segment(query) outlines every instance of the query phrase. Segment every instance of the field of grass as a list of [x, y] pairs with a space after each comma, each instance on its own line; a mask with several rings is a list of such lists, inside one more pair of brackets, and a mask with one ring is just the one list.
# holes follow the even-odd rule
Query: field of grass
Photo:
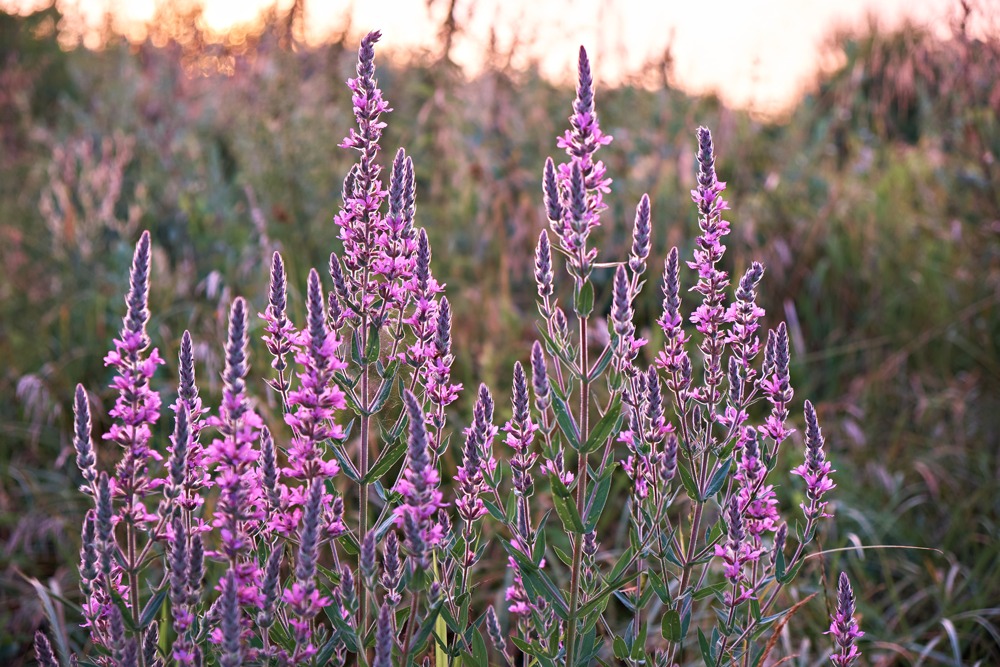
[[[847, 570], [856, 584], [866, 665], [1000, 665], [1000, 74], [1000, 37], [972, 38], [957, 25], [947, 40], [911, 24], [892, 33], [878, 30], [832, 36], [844, 65], [823, 77], [785, 120], [763, 123], [710, 97], [690, 97], [649, 73], [597, 94], [602, 124], [616, 139], [602, 154], [616, 179], [599, 237], [603, 255], [624, 256], [631, 241], [631, 206], [647, 191], [653, 204], [653, 272], [674, 244], [688, 255], [698, 226], [688, 193], [694, 183], [694, 128], [712, 127], [731, 204], [728, 268], [738, 275], [755, 258], [768, 267], [761, 289], [767, 327], [788, 321], [796, 398], [816, 401], [836, 470], [835, 520], [820, 538], [824, 549], [843, 549], [812, 560], [793, 595], [807, 596], [818, 581], [825, 590], [794, 617], [773, 656], [799, 655], [790, 664], [813, 665], [822, 657], [837, 572]], [[0, 664], [27, 664], [32, 632], [48, 622], [28, 576], [75, 600], [80, 520], [86, 508], [70, 440], [72, 390], [77, 381], [112, 404], [103, 357], [119, 326], [133, 245], [141, 230], [150, 229], [154, 242], [151, 336], [169, 364], [155, 379], [166, 398], [174, 393], [179, 334], [192, 330], [207, 403], [217, 405], [226, 307], [234, 295], [244, 295], [260, 310], [266, 302], [267, 258], [280, 247], [288, 265], [293, 318], [302, 322], [304, 277], [338, 245], [333, 219], [352, 154], [336, 147], [353, 121], [345, 80], [354, 64], [355, 36], [317, 48], [291, 48], [283, 17], [272, 17], [256, 32], [211, 43], [188, 16], [164, 20], [143, 44], [130, 44], [112, 36], [103, 51], [61, 50], [57, 42], [58, 14], [51, 10], [24, 18], [0, 16]], [[405, 146], [417, 166], [417, 218], [431, 236], [435, 276], [447, 283], [454, 310], [455, 381], [508, 387], [512, 363], [527, 358], [535, 321], [531, 252], [544, 221], [540, 180], [543, 161], [564, 126], [573, 91], [509, 66], [510, 54], [491, 52], [488, 70], [470, 80], [445, 58], [426, 56], [403, 66], [380, 54], [380, 84], [393, 108], [383, 147]], [[650, 283], [635, 306], [657, 349], [659, 290]], [[86, 639], [70, 606], [61, 606], [71, 647], [83, 651]], [[609, 309], [611, 273], [596, 273], [598, 311]], [[455, 424], [466, 424], [474, 396], [467, 391], [456, 404]], [[797, 507], [803, 490], [792, 484], [778, 491], [783, 507]], [[862, 549], [874, 545], [905, 545], [932, 550]], [[258, 338], [252, 359], [263, 368], [265, 356]], [[267, 396], [257, 370], [253, 393]], [[100, 467], [112, 465], [114, 452], [103, 451]], [[275, 419], [275, 405], [261, 405], [267, 419]]]

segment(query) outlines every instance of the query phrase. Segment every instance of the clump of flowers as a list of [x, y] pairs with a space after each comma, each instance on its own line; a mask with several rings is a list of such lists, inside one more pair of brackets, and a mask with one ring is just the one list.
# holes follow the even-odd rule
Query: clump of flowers
[[[514, 502], [490, 510], [511, 536], [504, 544], [513, 572], [507, 595], [517, 649], [543, 664], [586, 665], [603, 654], [636, 665], [649, 664], [654, 643], [656, 665], [684, 664], [694, 646], [708, 665], [753, 663], [762, 649], [751, 642], [781, 615], [770, 613], [783, 587], [796, 575], [828, 505], [823, 496], [833, 488], [815, 408], [806, 401], [805, 463], [791, 471], [805, 480], [804, 525], [791, 558], [784, 556], [788, 529], [779, 514], [774, 470], [779, 449], [793, 431], [788, 422], [792, 397], [787, 330], [782, 322], [761, 341], [759, 331], [765, 312], [756, 302], [765, 267], [753, 261], [733, 289], [723, 262], [730, 225], [724, 183], [717, 178], [715, 146], [708, 128], [697, 128], [697, 187], [691, 193], [699, 215], [699, 231], [688, 266], [696, 275], [692, 291], [701, 299], [685, 321], [681, 293], [683, 263], [676, 247], [667, 252], [662, 283], [664, 349], [653, 351], [635, 329], [633, 303], [643, 287], [655, 217], [647, 195], [637, 203], [629, 257], [622, 261], [599, 260], [592, 233], [600, 225], [611, 180], [595, 152], [612, 140], [600, 130], [588, 57], [581, 48], [577, 92], [569, 129], [556, 143], [569, 157], [561, 165], [547, 159], [541, 178], [549, 229], [540, 234], [534, 261], [541, 322], [531, 356], [536, 419], [529, 413], [523, 369], [514, 368], [514, 419], [507, 427]], [[600, 566], [598, 530], [618, 468], [628, 477], [628, 547], [609, 571]], [[545, 563], [545, 535], [537, 517], [547, 503], [525, 499], [536, 492], [530, 469], [540, 455], [551, 503], [569, 539], [570, 551], [557, 550], [561, 563]], [[612, 279], [607, 345], [593, 354], [594, 271], [608, 268]], [[550, 232], [555, 234], [572, 288], [571, 310], [559, 307]], [[605, 612], [613, 595], [627, 608], [628, 626], [616, 627]], [[695, 619], [714, 616], [695, 607], [710, 605], [717, 599], [715, 626], [708, 635]], [[506, 643], [492, 615], [486, 627], [497, 649], [507, 656]], [[652, 643], [647, 633], [655, 612], [661, 616], [662, 638]], [[837, 637], [847, 637], [851, 608], [835, 619]], [[753, 422], [751, 407], [762, 400], [771, 406], [760, 423]], [[845, 662], [857, 650], [841, 642]], [[487, 483], [487, 494], [500, 495], [499, 485]], [[531, 451], [536, 430], [540, 436], [540, 452]]]
[[[416, 226], [414, 165], [401, 148], [392, 161], [388, 189], [381, 180], [380, 143], [388, 107], [376, 82], [374, 56], [380, 33], [372, 31], [360, 44], [356, 78], [349, 79], [357, 125], [341, 145], [359, 151], [359, 160], [343, 182], [343, 207], [337, 218], [344, 253], [330, 255], [328, 292], [318, 271], [309, 270], [305, 293], [305, 323], [298, 329], [289, 317], [285, 258], [273, 253], [267, 304], [261, 313], [264, 346], [272, 358], [268, 386], [280, 399], [282, 423], [265, 426], [250, 394], [251, 305], [241, 296], [232, 301], [224, 350], [221, 403], [215, 411], [205, 407], [196, 384], [193, 339], [187, 331], [181, 338], [173, 429], [161, 477], [155, 473], [163, 457], [153, 444], [153, 428], [160, 416], [161, 400], [150, 381], [163, 361], [147, 335], [151, 237], [143, 232], [136, 247], [122, 331], [105, 363], [115, 369], [119, 397], [110, 414], [116, 421], [105, 437], [123, 449], [113, 476], [99, 469], [87, 391], [76, 388], [74, 443], [85, 492], [95, 501], [83, 524], [80, 571], [86, 624], [99, 653], [91, 659], [102, 667], [223, 664], [341, 665], [375, 633], [375, 664], [390, 665], [401, 652], [416, 660], [435, 645], [430, 632], [445, 609], [449, 618], [468, 619], [470, 595], [457, 602], [452, 588], [459, 570], [468, 592], [469, 570], [481, 555], [476, 528], [483, 516], [479, 465], [492, 460], [492, 400], [484, 386], [482, 417], [468, 437], [462, 547], [457, 551], [449, 509], [440, 489], [442, 456], [449, 445], [447, 409], [463, 388], [451, 380], [451, 310], [433, 273], [427, 232]], [[151, 594], [144, 583], [159, 565], [165, 584]], [[36, 640], [41, 661], [56, 662], [43, 634]], [[401, 621], [391, 613], [409, 593], [409, 615]], [[161, 627], [161, 607], [169, 600], [170, 625]], [[172, 641], [162, 646], [157, 637], [169, 630]]]
[[[239, 296], [229, 308], [220, 406], [210, 411], [199, 396], [191, 335], [181, 336], [173, 430], [163, 468], [152, 434], [162, 403], [150, 384], [162, 362], [147, 333], [151, 237], [143, 232], [136, 247], [121, 333], [105, 362], [116, 370], [114, 424], [104, 437], [122, 449], [113, 475], [99, 469], [87, 391], [76, 388], [73, 441], [85, 491], [95, 504], [84, 519], [79, 567], [84, 616], [99, 667], [158, 667], [162, 665], [345, 665], [351, 652], [359, 665], [488, 664], [484, 632], [507, 665], [518, 664], [508, 639], [527, 665], [585, 667], [594, 661], [663, 666], [688, 663], [693, 648], [707, 665], [754, 665], [764, 650], [756, 641], [781, 614], [771, 609], [799, 571], [830, 504], [825, 495], [835, 487], [815, 407], [806, 400], [803, 463], [790, 472], [804, 480], [803, 526], [787, 559], [788, 524], [780, 517], [775, 488], [778, 451], [790, 437], [790, 354], [784, 323], [760, 340], [762, 264], [752, 262], [734, 288], [722, 262], [730, 228], [710, 130], [697, 128], [697, 205], [699, 233], [690, 262], [698, 303], [685, 318], [681, 293], [683, 263], [676, 247], [667, 254], [661, 286], [663, 349], [654, 351], [636, 329], [634, 303], [644, 287], [656, 220], [648, 195], [637, 203], [628, 258], [600, 263], [595, 239], [612, 181], [596, 152], [613, 140], [600, 129], [589, 59], [582, 47], [570, 128], [556, 142], [568, 159], [545, 162], [541, 186], [549, 227], [539, 235], [534, 261], [540, 321], [528, 364], [514, 363], [510, 417], [503, 424], [505, 452], [495, 450], [500, 423], [490, 388], [480, 384], [462, 446], [449, 456], [448, 410], [463, 388], [452, 380], [452, 309], [433, 273], [428, 234], [416, 225], [414, 166], [399, 148], [384, 185], [379, 159], [387, 105], [375, 79], [374, 48], [381, 34], [372, 31], [360, 43], [356, 77], [349, 80], [356, 126], [340, 145], [360, 155], [342, 184], [343, 205], [336, 218], [343, 250], [330, 255], [328, 288], [317, 269], [308, 270], [302, 328], [288, 316], [286, 259], [273, 253], [266, 307], [259, 315], [272, 369], [265, 378], [282, 418], [267, 426], [250, 394], [250, 303]], [[849, 667], [859, 656], [853, 590], [843, 574], [831, 630], [837, 646], [833, 664]], [[491, 538], [506, 552], [505, 610], [482, 605], [480, 568]], [[594, 275], [607, 270], [612, 282], [606, 342], [597, 352]], [[628, 544], [620, 554], [604, 550], [609, 502]], [[559, 256], [569, 278], [570, 302], [560, 307], [555, 280]], [[44, 634], [35, 641], [40, 664], [58, 664]], [[625, 610], [625, 619], [608, 606], [613, 597]], [[647, 634], [658, 621], [660, 638]]]

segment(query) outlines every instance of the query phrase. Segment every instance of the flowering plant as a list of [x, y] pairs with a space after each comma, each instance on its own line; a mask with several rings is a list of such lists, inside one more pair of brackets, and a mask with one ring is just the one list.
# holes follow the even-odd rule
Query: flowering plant
[[[752, 641], [786, 613], [769, 613], [781, 589], [797, 575], [820, 521], [828, 515], [824, 495], [834, 487], [814, 406], [805, 401], [805, 463], [791, 471], [806, 481], [805, 523], [791, 556], [786, 556], [787, 524], [779, 518], [772, 475], [782, 446], [792, 432], [787, 423], [791, 399], [788, 336], [783, 322], [761, 342], [758, 331], [764, 311], [755, 301], [765, 268], [755, 261], [738, 281], [733, 300], [727, 304], [729, 275], [719, 267], [730, 223], [723, 219], [725, 184], [716, 179], [714, 145], [708, 128], [697, 129], [699, 176], [691, 197], [698, 208], [700, 233], [689, 267], [697, 272], [696, 292], [702, 301], [688, 317], [698, 333], [697, 339], [685, 331], [680, 292], [680, 257], [676, 247], [670, 250], [664, 266], [662, 328], [666, 343], [649, 367], [640, 366], [649, 341], [636, 335], [632, 303], [642, 288], [651, 244], [651, 213], [648, 195], [637, 204], [630, 256], [623, 262], [598, 263], [598, 249], [587, 244], [600, 219], [611, 181], [595, 152], [613, 140], [599, 128], [588, 56], [581, 47], [577, 93], [568, 131], [557, 140], [570, 159], [558, 166], [548, 158], [543, 173], [544, 200], [551, 233], [542, 230], [536, 249], [535, 268], [541, 323], [530, 357], [536, 419], [529, 409], [528, 383], [522, 366], [514, 366], [513, 417], [506, 425], [513, 488], [510, 503], [485, 505], [511, 537], [503, 542], [515, 575], [506, 595], [517, 621], [510, 642], [541, 665], [587, 665], [610, 655], [636, 666], [649, 662], [648, 647], [655, 644], [657, 666], [681, 663], [685, 646], [697, 646], [706, 665], [759, 665], [766, 651]], [[629, 477], [628, 548], [619, 553], [602, 553], [597, 530], [618, 469]], [[597, 267], [615, 271], [607, 345], [592, 357], [594, 290], [590, 277]], [[857, 655], [850, 594], [841, 593], [842, 603], [832, 629], [842, 649], [836, 664], [851, 664]], [[555, 300], [553, 249], [561, 256], [574, 290], [569, 316]], [[571, 554], [546, 544], [547, 504], [554, 508], [572, 545]], [[612, 627], [605, 611], [614, 596], [632, 617], [625, 629]], [[534, 462], [542, 457], [538, 470], [548, 482], [551, 503], [538, 500], [533, 479]], [[706, 617], [695, 606], [713, 606], [718, 621], [708, 634], [691, 619]], [[489, 635], [511, 665], [507, 642], [492, 614]], [[770, 407], [762, 423], [752, 423], [751, 406], [764, 400]], [[487, 475], [488, 494], [499, 495], [498, 475]], [[658, 617], [662, 640], [650, 641], [648, 630]], [[697, 374], [687, 348], [699, 351], [703, 370]], [[613, 555], [612, 568], [600, 566]]]
[[[412, 160], [398, 150], [385, 189], [377, 161], [387, 105], [375, 80], [374, 46], [381, 35], [372, 31], [360, 45], [356, 78], [349, 79], [357, 125], [341, 145], [361, 154], [343, 183], [343, 208], [336, 218], [344, 253], [329, 256], [332, 289], [325, 294], [318, 270], [308, 272], [305, 325], [299, 330], [288, 318], [285, 264], [279, 252], [272, 259], [263, 341], [273, 360], [268, 384], [280, 399], [284, 426], [270, 430], [248, 394], [250, 305], [240, 296], [230, 305], [221, 406], [213, 413], [199, 398], [192, 337], [182, 335], [173, 431], [163, 478], [153, 474], [161, 456], [150, 443], [162, 404], [149, 384], [162, 360], [147, 334], [151, 238], [144, 231], [134, 253], [124, 327], [105, 363], [116, 370], [114, 424], [105, 437], [124, 451], [113, 475], [98, 471], [87, 391], [76, 387], [74, 443], [86, 493], [95, 501], [83, 524], [80, 575], [84, 615], [95, 649], [87, 664], [111, 667], [212, 664], [341, 665], [410, 666], [423, 660], [488, 667], [485, 633], [507, 665], [516, 662], [495, 607], [475, 610], [476, 574], [492, 534], [508, 555], [510, 639], [526, 665], [577, 667], [616, 658], [639, 666], [655, 644], [657, 666], [679, 663], [694, 630], [702, 659], [709, 665], [759, 665], [768, 652], [754, 641], [785, 612], [770, 613], [780, 591], [799, 571], [834, 486], [815, 409], [805, 402], [805, 462], [791, 472], [806, 480], [805, 522], [789, 558], [771, 476], [790, 430], [789, 338], [782, 324], [760, 343], [756, 291], [765, 269], [755, 262], [744, 274], [727, 306], [729, 275], [719, 267], [728, 227], [710, 132], [698, 129], [698, 188], [691, 193], [701, 218], [693, 261], [701, 303], [689, 317], [698, 340], [686, 333], [681, 309], [679, 252], [670, 250], [663, 275], [663, 350], [643, 369], [648, 341], [636, 336], [632, 303], [642, 289], [651, 246], [652, 214], [647, 195], [637, 205], [630, 257], [622, 263], [599, 263], [589, 235], [600, 223], [611, 181], [595, 152], [613, 140], [599, 129], [588, 57], [582, 48], [570, 130], [556, 142], [570, 157], [563, 165], [547, 159], [543, 175], [544, 202], [555, 244], [543, 230], [534, 256], [542, 338], [530, 349], [531, 380], [519, 362], [513, 367], [512, 416], [502, 427], [510, 456], [497, 457], [494, 398], [486, 384], [479, 387], [454, 479], [455, 498], [447, 501], [441, 487], [449, 442], [447, 410], [463, 387], [451, 381], [451, 309], [431, 271], [431, 250], [425, 230], [415, 228], [415, 181]], [[618, 470], [628, 478], [628, 547], [615, 555], [602, 550], [598, 529]], [[842, 575], [838, 610], [831, 626], [838, 648], [834, 663], [846, 667], [858, 657], [853, 591]], [[592, 358], [595, 269], [614, 269], [608, 344]], [[569, 316], [557, 303], [554, 254], [561, 255], [574, 292]], [[36, 635], [36, 654], [45, 667], [57, 664], [45, 635]], [[631, 616], [624, 631], [606, 609], [614, 596]], [[718, 621], [707, 636], [702, 625], [698, 604], [713, 605]], [[751, 406], [764, 400], [770, 407], [761, 423], [751, 420]], [[697, 374], [687, 348], [696, 343], [704, 369]], [[568, 539], [560, 539], [548, 509], [554, 508]], [[658, 622], [662, 639], [647, 636]]]

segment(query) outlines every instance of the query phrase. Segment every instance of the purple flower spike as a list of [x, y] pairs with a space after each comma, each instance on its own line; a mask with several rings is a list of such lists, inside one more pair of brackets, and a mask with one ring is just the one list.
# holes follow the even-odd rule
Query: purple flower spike
[[284, 591], [283, 600], [298, 619], [290, 621], [295, 630], [297, 645], [295, 662], [306, 656], [300, 655], [303, 650], [310, 656], [313, 651], [308, 643], [311, 634], [310, 621], [324, 607], [330, 605], [330, 599], [321, 596], [316, 584], [317, 561], [319, 554], [320, 525], [324, 485], [320, 480], [314, 480], [309, 487], [304, 513], [299, 532], [299, 548], [295, 571], [296, 579], [291, 588]]
[[402, 566], [399, 558], [398, 545], [398, 538], [394, 530], [390, 530], [387, 534], [383, 550], [383, 573], [380, 578], [379, 582], [386, 591], [385, 600], [394, 609], [401, 601], [401, 596], [398, 591], [399, 584], [402, 572]]
[[136, 335], [140, 343], [138, 350], [143, 350], [148, 346], [150, 341], [146, 332], [146, 325], [150, 316], [148, 305], [151, 249], [150, 235], [148, 231], [143, 231], [135, 250], [130, 276], [130, 290], [126, 298], [126, 302], [128, 310], [124, 319], [123, 336], [126, 332]]
[[805, 460], [803, 464], [795, 468], [791, 472], [804, 478], [807, 485], [806, 493], [809, 504], [800, 504], [807, 520], [812, 521], [822, 517], [832, 517], [824, 511], [827, 503], [822, 501], [823, 495], [836, 486], [829, 477], [830, 473], [835, 472], [832, 468], [832, 464], [826, 460], [823, 448], [824, 441], [815, 409], [812, 403], [808, 399], [805, 403], [806, 439], [806, 449]]
[[95, 452], [91, 434], [92, 429], [88, 395], [83, 386], [78, 384], [75, 391], [74, 410], [74, 446], [77, 453], [77, 464], [84, 478], [89, 484], [93, 484], [97, 477]]
[[278, 373], [278, 377], [267, 382], [284, 398], [290, 386], [289, 378], [285, 376], [287, 365], [286, 357], [291, 350], [291, 338], [295, 329], [286, 316], [287, 287], [284, 263], [280, 254], [276, 250], [272, 257], [269, 293], [269, 304], [264, 313], [258, 314], [265, 322], [265, 333], [263, 339], [273, 359], [271, 365]]
[[50, 642], [44, 633], [40, 630], [35, 632], [34, 643], [36, 657], [39, 667], [59, 667], [53, 653]]
[[[530, 415], [528, 389], [526, 376], [520, 362], [515, 362], [513, 380], [513, 393], [512, 397], [513, 413], [512, 419], [506, 423], [503, 430], [507, 432], [506, 443], [515, 453], [510, 462], [514, 487], [520, 496], [526, 498], [532, 494], [533, 486], [531, 472], [538, 455], [531, 450], [535, 432], [539, 429], [538, 425], [532, 422]], [[536, 374], [545, 372], [543, 358], [541, 370], [536, 369]]]
[[149, 318], [148, 301], [151, 248], [149, 233], [144, 231], [136, 248], [130, 274], [130, 290], [126, 298], [127, 312], [119, 338], [114, 341], [115, 349], [104, 358], [105, 365], [115, 367], [118, 374], [111, 386], [119, 391], [115, 406], [108, 414], [117, 420], [103, 438], [118, 443], [125, 452], [116, 467], [116, 493], [126, 500], [120, 514], [135, 522], [154, 521], [159, 517], [147, 512], [141, 500], [153, 486], [147, 467], [150, 458], [161, 460], [163, 456], [149, 447], [152, 426], [158, 421], [161, 404], [160, 395], [150, 389], [149, 383], [158, 365], [165, 363], [155, 347], [145, 359], [143, 353], [151, 343], [145, 329]]
[[637, 207], [633, 231], [633, 242], [629, 261], [629, 265], [634, 274], [640, 275], [646, 271], [646, 263], [650, 250], [650, 236], [651, 232], [650, 205], [648, 194], [644, 194]]
[[546, 410], [551, 403], [550, 392], [551, 389], [548, 376], [546, 362], [543, 349], [539, 341], [534, 341], [532, 348], [531, 360], [532, 372], [532, 387], [534, 392], [536, 407], [541, 411]]
[[[551, 224], [556, 226], [560, 225], [563, 217], [563, 208], [559, 191], [556, 171], [553, 160], [550, 157], [546, 159], [543, 175], [543, 182], [544, 202], [548, 218]], [[561, 231], [557, 230], [557, 234], [562, 235]]]
[[388, 604], [383, 604], [379, 611], [376, 629], [375, 644], [375, 655], [373, 667], [392, 667], [392, 647], [393, 637], [392, 633], [391, 612]]
[[860, 631], [857, 623], [853, 617], [855, 609], [855, 600], [853, 591], [846, 573], [841, 573], [839, 580], [838, 595], [838, 607], [836, 613], [831, 616], [832, 622], [829, 630], [826, 634], [833, 634], [835, 639], [838, 652], [831, 656], [831, 662], [838, 667], [851, 667], [861, 654], [855, 644], [855, 640], [863, 636], [864, 632]]
[[554, 292], [553, 281], [554, 277], [552, 268], [551, 253], [547, 232], [543, 229], [539, 236], [535, 254], [535, 276], [538, 293], [544, 300]]
[[188, 455], [191, 442], [190, 413], [186, 403], [181, 402], [176, 414], [174, 433], [171, 438], [172, 444], [172, 450], [169, 462], [169, 483], [165, 491], [165, 497], [172, 499], [176, 499], [183, 493], [188, 471]]
[[438, 508], [446, 506], [439, 488], [440, 478], [437, 469], [433, 466], [428, 452], [429, 442], [424, 413], [417, 398], [408, 390], [404, 390], [404, 403], [409, 423], [408, 460], [403, 477], [393, 489], [403, 495], [403, 504], [395, 509], [396, 525], [402, 527], [407, 539], [407, 548], [417, 565], [426, 568], [426, 549], [437, 545], [443, 537], [443, 527], [432, 519]]
[[220, 621], [220, 634], [222, 654], [219, 658], [219, 664], [223, 667], [240, 667], [243, 663], [243, 650], [241, 638], [241, 612], [238, 600], [238, 586], [235, 574], [231, 569], [225, 575], [221, 583], [222, 592], [218, 610]]
[[460, 515], [469, 525], [488, 512], [479, 496], [484, 486], [484, 469], [491, 477], [496, 467], [496, 461], [492, 456], [492, 442], [498, 430], [492, 425], [493, 401], [486, 385], [481, 384], [478, 399], [474, 409], [474, 424], [465, 430], [466, 443], [463, 452], [463, 461], [455, 480], [459, 482], [460, 496], [456, 503]]
[[329, 330], [324, 298], [318, 272], [314, 269], [309, 273], [307, 299], [307, 328], [299, 336], [300, 349], [295, 354], [296, 362], [304, 367], [304, 371], [298, 374], [300, 381], [299, 388], [288, 393], [288, 405], [295, 412], [285, 414], [285, 421], [292, 428], [293, 436], [288, 453], [289, 467], [282, 470], [286, 476], [305, 480], [336, 477], [340, 469], [336, 461], [323, 459], [326, 439], [342, 439], [345, 435], [342, 427], [333, 422], [335, 411], [346, 408], [345, 393], [332, 382], [334, 372], [346, 368], [346, 364], [337, 358], [336, 353], [340, 343], [336, 333]]

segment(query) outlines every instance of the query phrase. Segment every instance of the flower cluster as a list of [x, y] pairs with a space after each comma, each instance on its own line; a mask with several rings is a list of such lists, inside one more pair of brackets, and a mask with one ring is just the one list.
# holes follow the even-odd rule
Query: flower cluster
[[[763, 651], [753, 646], [825, 517], [833, 482], [815, 407], [805, 401], [805, 461], [791, 472], [804, 480], [806, 526], [790, 540], [775, 492], [778, 449], [790, 434], [790, 355], [786, 326], [778, 322], [762, 346], [758, 333], [765, 311], [756, 303], [765, 268], [752, 262], [733, 290], [723, 263], [728, 225], [711, 132], [699, 127], [696, 203], [699, 229], [691, 262], [700, 302], [687, 319], [698, 333], [685, 331], [680, 252], [670, 248], [663, 268], [662, 350], [651, 351], [635, 323], [655, 229], [652, 203], [646, 194], [637, 203], [628, 258], [598, 265], [595, 236], [611, 181], [595, 152], [612, 141], [599, 127], [589, 59], [580, 49], [579, 78], [569, 129], [556, 142], [569, 161], [546, 160], [541, 183], [550, 230], [540, 233], [534, 257], [541, 339], [530, 348], [530, 366], [514, 363], [505, 457], [494, 450], [500, 420], [488, 385], [480, 384], [461, 451], [449, 453], [448, 418], [463, 385], [452, 382], [452, 307], [432, 273], [429, 235], [416, 224], [414, 164], [399, 148], [385, 190], [378, 161], [387, 105], [375, 79], [374, 48], [381, 34], [372, 31], [360, 43], [356, 78], [348, 80], [357, 124], [342, 144], [361, 155], [344, 182], [338, 223], [343, 252], [329, 255], [330, 290], [314, 268], [305, 282], [305, 322], [298, 329], [289, 316], [288, 275], [305, 275], [273, 254], [262, 340], [272, 359], [267, 404], [281, 411], [265, 425], [250, 391], [250, 304], [240, 296], [230, 303], [220, 406], [210, 417], [195, 380], [195, 345], [188, 331], [181, 336], [173, 430], [162, 467], [153, 434], [162, 406], [150, 383], [161, 360], [147, 333], [151, 237], [145, 232], [136, 246], [123, 329], [105, 363], [116, 369], [114, 424], [105, 436], [123, 449], [113, 476], [99, 469], [89, 394], [79, 385], [74, 395], [73, 443], [85, 493], [95, 502], [83, 520], [79, 570], [85, 623], [98, 650], [97, 667], [141, 667], [260, 664], [344, 666], [350, 653], [379, 667], [462, 660], [488, 663], [484, 633], [508, 665], [514, 664], [503, 625], [525, 661], [553, 667], [579, 667], [616, 658], [632, 666], [684, 664], [695, 645], [709, 662], [740, 665]], [[837, 642], [834, 665], [850, 667], [859, 656], [853, 593], [844, 575], [830, 632]], [[505, 612], [480, 608], [478, 570], [490, 543], [506, 551]], [[572, 287], [572, 306], [558, 305], [555, 262], [561, 255]], [[58, 664], [46, 637], [36, 636], [36, 654], [44, 667]], [[608, 337], [594, 335], [595, 304], [607, 303]], [[163, 585], [150, 595], [140, 582], [161, 565]], [[455, 496], [446, 499], [441, 473], [454, 464]], [[611, 283], [604, 302], [595, 293], [601, 275]], [[170, 634], [161, 625], [163, 600], [169, 600]], [[609, 562], [602, 544], [624, 544]], [[702, 363], [696, 372], [688, 350], [695, 343]], [[646, 635], [654, 622], [662, 628], [662, 642]], [[650, 640], [659, 644], [655, 660], [646, 652]], [[753, 404], [770, 404], [762, 420]], [[615, 519], [616, 540], [604, 534]]]
[[831, 656], [831, 660], [836, 667], [851, 667], [860, 655], [855, 640], [863, 636], [864, 632], [860, 631], [857, 623], [853, 618], [855, 606], [854, 594], [846, 573], [841, 573], [838, 586], [838, 604], [836, 612], [831, 616], [832, 622], [829, 631], [825, 634], [833, 634], [836, 642], [837, 653]]

